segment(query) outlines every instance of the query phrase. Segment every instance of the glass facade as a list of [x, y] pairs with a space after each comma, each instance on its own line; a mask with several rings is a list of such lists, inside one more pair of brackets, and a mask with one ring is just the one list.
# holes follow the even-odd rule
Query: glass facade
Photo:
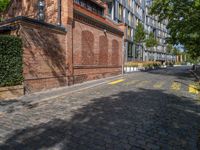
[[109, 17], [113, 20], [118, 23], [123, 23], [126, 25], [125, 42], [125, 46], [127, 55], [127, 59], [131, 60], [135, 59], [135, 55], [136, 57], [134, 50], [135, 50], [134, 37], [134, 31], [138, 23], [138, 22], [142, 22], [144, 25], [145, 17], [144, 19], [145, 13], [145, 1], [143, 0], [111, 0], [113, 1], [109, 1], [109, 9], [113, 8], [112, 9], [112, 12], [111, 10], [109, 11], [114, 13], [108, 13], [110, 14]]
[[128, 43], [128, 48], [127, 53], [128, 51], [128, 56], [129, 58], [133, 58], [133, 49], [132, 51], [133, 44], [132, 43]]
[[[168, 32], [166, 28], [167, 24], [167, 20], [166, 20], [162, 22], [158, 22], [158, 17], [149, 15], [148, 10], [149, 12], [149, 7], [152, 3], [152, 0], [109, 0], [109, 18], [118, 23], [124, 23], [126, 27], [125, 38], [125, 50], [127, 55], [126, 58], [127, 61], [141, 60], [152, 60], [156, 61], [160, 59], [161, 61], [168, 57], [166, 53], [166, 45], [165, 40], [168, 36]], [[150, 49], [145, 48], [145, 44], [143, 42], [143, 44], [139, 46], [134, 43], [134, 32], [139, 22], [141, 22], [144, 26], [145, 31], [147, 37], [150, 32], [153, 32], [159, 44], [158, 47], [156, 47], [150, 50]]]

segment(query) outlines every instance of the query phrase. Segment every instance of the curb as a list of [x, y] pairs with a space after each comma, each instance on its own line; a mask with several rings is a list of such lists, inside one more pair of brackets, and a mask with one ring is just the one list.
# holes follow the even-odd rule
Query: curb
[[80, 84], [76, 84], [71, 86], [67, 86], [58, 88], [56, 88], [49, 90], [41, 92], [33, 93], [35, 94], [26, 95], [18, 99], [18, 100], [31, 105], [47, 101], [53, 99], [65, 96], [69, 94], [70, 94], [81, 91], [93, 88], [109, 82], [114, 80], [120, 78], [124, 77], [126, 75], [117, 75], [119, 76], [115, 76], [101, 79], [90, 81], [85, 82]]
[[189, 71], [195, 76], [195, 78], [199, 81], [200, 81], [200, 77], [192, 70]]

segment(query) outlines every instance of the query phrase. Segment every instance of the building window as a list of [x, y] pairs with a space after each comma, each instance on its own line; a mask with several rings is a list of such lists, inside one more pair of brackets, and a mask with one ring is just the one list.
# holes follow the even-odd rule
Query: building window
[[131, 28], [129, 26], [127, 29], [127, 34], [128, 38], [131, 38]]
[[112, 10], [113, 4], [114, 3], [110, 2], [108, 4], [107, 2], [108, 8], [108, 15], [111, 16], [112, 16]]
[[93, 12], [94, 12], [99, 15], [103, 16], [104, 14], [104, 8], [91, 1], [85, 0], [74, 0], [75, 3], [80, 5], [85, 8]]
[[128, 6], [131, 7], [131, 0], [128, 0]]
[[133, 43], [128, 43], [128, 48], [127, 46], [128, 50], [128, 57], [131, 58], [133, 57], [132, 44]]
[[123, 7], [120, 3], [118, 6], [119, 13], [118, 11], [119, 20], [122, 20], [123, 18]]
[[129, 11], [128, 16], [128, 22], [130, 25], [131, 21], [131, 13]]

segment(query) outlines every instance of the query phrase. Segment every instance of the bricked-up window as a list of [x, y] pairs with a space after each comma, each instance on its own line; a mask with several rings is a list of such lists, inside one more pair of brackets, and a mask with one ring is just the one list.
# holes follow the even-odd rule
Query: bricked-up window
[[82, 31], [81, 36], [82, 34], [82, 53], [81, 51], [82, 59], [82, 64], [85, 65], [94, 65], [95, 61], [94, 46], [94, 41], [95, 41], [93, 33], [87, 30], [83, 30], [85, 31]]
[[119, 65], [119, 42], [116, 40], [112, 40], [112, 58], [111, 59], [112, 65]]
[[99, 65], [108, 65], [108, 52], [109, 54], [108, 49], [108, 40], [106, 36], [100, 36], [99, 39]]
[[104, 8], [93, 2], [89, 0], [74, 0], [74, 2], [91, 11], [94, 12], [99, 15], [103, 16], [104, 14]]

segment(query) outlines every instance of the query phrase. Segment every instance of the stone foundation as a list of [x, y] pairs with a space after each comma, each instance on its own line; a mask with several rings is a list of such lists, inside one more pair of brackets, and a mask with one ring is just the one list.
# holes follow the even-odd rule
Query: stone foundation
[[19, 86], [2, 87], [0, 87], [0, 100], [13, 99], [15, 99], [16, 98], [24, 95], [24, 89], [23, 85], [19, 85]]

